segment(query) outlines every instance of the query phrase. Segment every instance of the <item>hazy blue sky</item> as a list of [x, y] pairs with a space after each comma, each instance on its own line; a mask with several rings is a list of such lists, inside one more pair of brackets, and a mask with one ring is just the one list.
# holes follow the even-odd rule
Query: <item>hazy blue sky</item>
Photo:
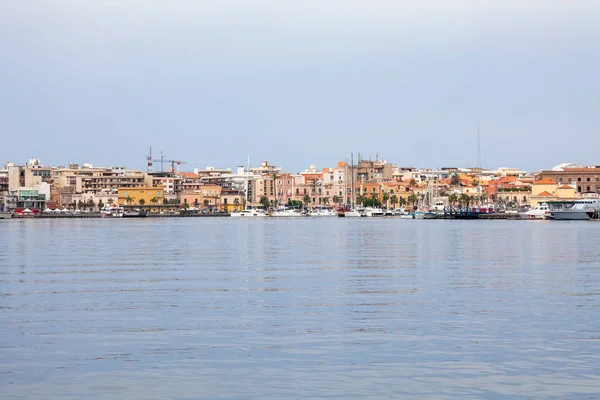
[[97, 165], [122, 165], [143, 168], [148, 146], [164, 150], [167, 157], [190, 161], [215, 161], [217, 166], [230, 167], [245, 163], [248, 155], [254, 164], [264, 159], [294, 172], [315, 163], [320, 168], [349, 157], [351, 151], [405, 165], [434, 167], [475, 165], [477, 124], [481, 125], [483, 166], [516, 166], [531, 171], [568, 161], [600, 164], [600, 0], [565, 1], [386, 0], [37, 0], [4, 0], [0, 2], [0, 161], [23, 162], [34, 155], [47, 164], [92, 162]]

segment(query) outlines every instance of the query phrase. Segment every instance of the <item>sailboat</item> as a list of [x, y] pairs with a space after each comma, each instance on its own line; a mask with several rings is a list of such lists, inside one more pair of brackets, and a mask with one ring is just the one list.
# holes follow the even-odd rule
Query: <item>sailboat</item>
[[344, 212], [343, 215], [345, 217], [361, 217], [362, 213], [355, 209], [354, 200], [355, 196], [354, 181], [354, 172], [353, 157], [353, 153], [351, 153], [351, 179], [352, 185], [351, 202], [351, 206], [350, 210]]
[[[233, 212], [229, 215], [232, 217], [266, 217], [267, 213], [261, 209], [254, 209], [250, 208], [246, 205], [246, 208], [240, 212]], [[249, 188], [249, 176], [250, 170], [249, 172], [250, 165], [249, 156], [248, 158], [248, 165], [246, 173], [246, 177], [245, 194], [246, 204], [249, 203], [248, 192], [249, 194], [248, 186]]]

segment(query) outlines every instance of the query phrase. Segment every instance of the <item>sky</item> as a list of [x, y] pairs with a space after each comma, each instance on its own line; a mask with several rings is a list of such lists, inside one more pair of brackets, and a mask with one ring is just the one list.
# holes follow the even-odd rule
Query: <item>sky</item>
[[211, 164], [222, 168], [266, 161], [290, 171], [302, 171], [314, 163], [319, 169], [356, 156], [384, 159], [402, 166], [424, 167], [477, 166], [477, 131], [480, 126], [482, 167], [515, 167], [534, 172], [563, 162], [600, 163], [600, 0], [498, 0], [422, 0], [418, 1], [388, 0], [5, 0], [0, 5], [0, 162], [23, 163], [34, 156], [47, 165], [85, 163], [143, 168], [150, 145], [156, 157], [187, 161], [186, 170]]

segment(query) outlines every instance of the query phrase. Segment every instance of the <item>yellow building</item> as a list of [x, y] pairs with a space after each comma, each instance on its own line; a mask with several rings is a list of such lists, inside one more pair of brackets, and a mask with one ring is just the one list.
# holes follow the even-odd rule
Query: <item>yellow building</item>
[[533, 209], [537, 204], [541, 202], [554, 201], [558, 199], [557, 193], [558, 185], [553, 181], [547, 178], [544, 178], [533, 183], [531, 192], [530, 201], [530, 205]]
[[220, 208], [221, 202], [221, 196], [222, 186], [212, 184], [202, 185], [199, 190], [186, 191], [181, 193], [181, 203], [182, 205], [186, 203], [191, 206], [198, 208]]
[[122, 187], [118, 188], [118, 204], [123, 206], [130, 205], [143, 205], [147, 206], [163, 204], [164, 192], [163, 187], [139, 186], [141, 187]]

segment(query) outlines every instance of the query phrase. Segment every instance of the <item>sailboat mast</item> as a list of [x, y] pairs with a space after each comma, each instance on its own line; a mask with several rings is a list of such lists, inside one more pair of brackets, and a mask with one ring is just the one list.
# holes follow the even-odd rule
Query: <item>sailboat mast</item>
[[[247, 165], [246, 178], [246, 203], [250, 203], [249, 202], [249, 177], [250, 159], [248, 155]], [[247, 204], [246, 208], [249, 208], [248, 204]]]
[[352, 209], [354, 209], [354, 205], [355, 201], [354, 197], [355, 195], [354, 182], [354, 172], [353, 157], [353, 153], [351, 153], [351, 180], [352, 184], [351, 205]]

